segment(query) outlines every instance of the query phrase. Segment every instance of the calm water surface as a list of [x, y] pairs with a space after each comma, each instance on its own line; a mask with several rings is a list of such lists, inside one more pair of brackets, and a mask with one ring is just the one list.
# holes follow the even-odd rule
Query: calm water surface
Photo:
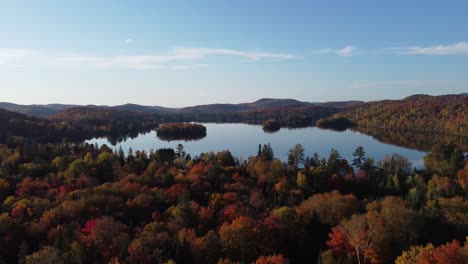
[[274, 151], [275, 157], [286, 160], [288, 150], [293, 146], [298, 143], [302, 144], [305, 149], [306, 155], [312, 156], [315, 151], [322, 157], [328, 158], [331, 148], [336, 148], [344, 158], [351, 160], [353, 151], [359, 146], [363, 146], [368, 156], [379, 160], [383, 159], [385, 155], [396, 153], [406, 157], [411, 161], [413, 165], [419, 167], [423, 165], [423, 158], [425, 152], [405, 148], [383, 143], [371, 137], [361, 133], [348, 130], [343, 132], [339, 132], [312, 127], [296, 129], [287, 129], [283, 128], [279, 131], [274, 133], [265, 133], [260, 126], [256, 125], [238, 124], [223, 124], [205, 123], [207, 130], [207, 136], [201, 140], [195, 141], [187, 141], [179, 140], [170, 142], [161, 140], [157, 137], [155, 130], [149, 133], [141, 134], [135, 138], [129, 138], [115, 145], [111, 144], [106, 138], [96, 138], [85, 141], [92, 144], [96, 143], [100, 146], [104, 144], [114, 149], [118, 149], [121, 146], [126, 153], [130, 147], [134, 150], [143, 150], [147, 151], [154, 150], [161, 148], [175, 148], [179, 143], [183, 144], [187, 153], [194, 156], [204, 152], [214, 152], [229, 149], [235, 157], [246, 159], [250, 156], [257, 154], [258, 144], [263, 144], [270, 143]]

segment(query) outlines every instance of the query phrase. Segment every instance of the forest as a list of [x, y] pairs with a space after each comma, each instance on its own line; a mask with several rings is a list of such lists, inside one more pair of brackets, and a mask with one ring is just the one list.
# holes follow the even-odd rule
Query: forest
[[458, 135], [468, 136], [468, 95], [446, 95], [440, 96], [418, 95], [414, 95], [400, 100], [387, 100], [367, 103], [340, 113], [337, 115], [346, 118], [360, 127], [371, 128], [383, 128], [413, 130], [428, 132], [432, 132], [436, 131]]
[[351, 160], [345, 159], [333, 148], [328, 157], [306, 156], [302, 145], [298, 144], [289, 149], [287, 162], [278, 160], [269, 144], [254, 146], [258, 154], [243, 161], [233, 157], [229, 150], [216, 153], [201, 153], [193, 158], [186, 154], [182, 144], [175, 149], [160, 149], [150, 152], [114, 151], [106, 146], [63, 143], [58, 144], [11, 141], [0, 146], [0, 262], [8, 263], [271, 263], [465, 263], [468, 259], [468, 161], [458, 146], [451, 144], [434, 146], [424, 159], [425, 168], [413, 169], [407, 158], [392, 153], [379, 162], [367, 156], [364, 148], [357, 147]]
[[90, 107], [79, 107], [68, 109], [47, 119], [30, 116], [0, 109], [0, 143], [5, 143], [11, 141], [55, 142], [78, 142], [95, 137], [108, 137], [111, 142], [116, 142], [128, 136], [135, 136], [139, 133], [146, 132], [156, 129], [159, 125], [159, 120], [154, 115], [142, 113]]
[[[129, 111], [107, 107], [73, 107], [46, 118], [39, 118], [0, 109], [0, 263], [310, 263], [466, 263], [468, 259], [468, 169], [466, 133], [467, 96], [413, 96], [402, 100], [377, 102], [339, 106], [309, 106], [277, 107], [229, 113], [179, 113], [159, 114]], [[156, 129], [159, 137], [170, 139], [207, 133], [206, 128], [196, 123], [171, 123], [198, 121], [259, 123], [272, 132], [282, 127], [318, 126], [335, 129], [347, 127], [371, 135], [381, 141], [426, 151], [423, 168], [414, 168], [406, 157], [390, 153], [382, 161], [367, 157], [365, 149], [357, 145], [352, 160], [346, 160], [334, 148], [326, 158], [314, 154], [308, 158], [302, 145], [291, 146], [287, 160], [278, 160], [268, 142], [251, 148], [258, 150], [256, 155], [244, 160], [233, 156], [230, 151], [201, 153], [191, 158], [180, 143], [175, 149], [157, 149], [151, 152], [114, 150], [105, 145], [100, 146], [81, 143], [87, 138], [105, 136], [114, 142]]]

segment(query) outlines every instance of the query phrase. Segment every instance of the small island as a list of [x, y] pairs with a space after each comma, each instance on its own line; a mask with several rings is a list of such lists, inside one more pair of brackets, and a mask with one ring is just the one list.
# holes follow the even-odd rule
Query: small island
[[347, 129], [355, 126], [355, 123], [344, 117], [336, 116], [333, 117], [321, 119], [316, 122], [316, 126], [320, 127], [321, 128], [330, 129], [338, 131], [343, 131]]
[[274, 118], [271, 118], [263, 122], [262, 126], [264, 131], [267, 132], [275, 132], [281, 129], [280, 121], [278, 119]]
[[157, 136], [162, 140], [170, 141], [175, 140], [187, 140], [185, 141], [193, 140], [197, 140], [206, 137], [206, 127], [201, 124], [193, 123], [167, 123], [169, 124], [164, 124], [160, 126], [157, 130]]

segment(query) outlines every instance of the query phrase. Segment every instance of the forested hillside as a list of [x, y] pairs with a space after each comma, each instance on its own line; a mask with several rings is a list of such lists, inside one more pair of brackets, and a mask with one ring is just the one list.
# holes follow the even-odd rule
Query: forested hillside
[[13, 137], [45, 138], [52, 137], [55, 135], [59, 134], [61, 130], [58, 125], [46, 119], [33, 117], [21, 114], [0, 109], [0, 143], [5, 142]]
[[357, 124], [358, 127], [374, 127], [396, 129], [405, 129], [425, 131], [436, 131], [468, 136], [468, 96], [464, 95], [446, 95], [442, 96], [414, 95], [401, 100], [389, 100], [367, 103], [338, 114]]
[[64, 141], [73, 142], [77, 142], [94, 137], [107, 136], [115, 140], [130, 134], [136, 135], [141, 132], [153, 130], [158, 127], [158, 123], [156, 119], [153, 115], [123, 111], [113, 109], [82, 107], [68, 109], [48, 119], [29, 116], [0, 109], [0, 143], [15, 140], [31, 140], [45, 142], [60, 142]]

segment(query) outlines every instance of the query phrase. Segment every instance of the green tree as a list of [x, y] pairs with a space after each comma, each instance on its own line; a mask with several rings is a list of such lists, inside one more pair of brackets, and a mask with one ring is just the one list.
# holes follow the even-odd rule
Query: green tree
[[304, 149], [302, 145], [300, 144], [296, 144], [295, 146], [288, 151], [288, 164], [297, 168], [300, 165], [304, 163], [305, 159]]
[[424, 162], [426, 169], [430, 172], [434, 172], [440, 176], [444, 176], [454, 178], [456, 177], [456, 174], [459, 169], [463, 169], [464, 163], [465, 158], [462, 151], [454, 144], [450, 144], [446, 145], [436, 144], [431, 150], [424, 158]]
[[185, 149], [184, 151], [184, 147], [183, 145], [179, 143], [176, 148], [176, 156], [179, 158], [184, 158], [186, 154]]
[[266, 160], [273, 160], [274, 156], [274, 153], [272, 148], [270, 144], [270, 143], [263, 145], [263, 149], [261, 151], [261, 156]]
[[362, 164], [366, 161], [365, 154], [366, 154], [363, 147], [362, 146], [358, 146], [355, 151], [354, 151], [352, 155], [353, 155], [354, 159], [353, 160], [352, 165], [358, 168], [361, 168]]

